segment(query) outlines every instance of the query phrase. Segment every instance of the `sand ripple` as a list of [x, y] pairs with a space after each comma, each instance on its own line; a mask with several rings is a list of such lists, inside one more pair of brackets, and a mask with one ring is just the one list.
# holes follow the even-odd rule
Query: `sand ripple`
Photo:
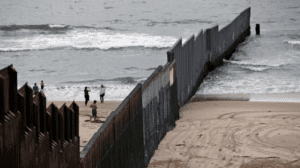
[[196, 121], [192, 120], [187, 122], [177, 122], [176, 128], [168, 133], [165, 138], [160, 144], [158, 149], [150, 162], [149, 167], [193, 167], [197, 168], [220, 167], [242, 167], [256, 159], [265, 157], [265, 161], [281, 164], [294, 164], [299, 165], [300, 161], [300, 112], [269, 112], [263, 111], [261, 112], [240, 112], [228, 113], [221, 115], [216, 119], [203, 121]]

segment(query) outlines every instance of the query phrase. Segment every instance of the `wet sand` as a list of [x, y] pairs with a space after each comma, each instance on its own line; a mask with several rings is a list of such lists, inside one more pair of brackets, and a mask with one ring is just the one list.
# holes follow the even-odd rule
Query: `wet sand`
[[179, 167], [200, 168], [221, 168], [226, 167], [230, 168], [249, 167], [296, 167], [300, 167], [300, 103], [259, 102], [239, 101], [219, 101], [213, 100], [209, 101], [199, 100], [193, 100], [180, 109], [182, 117], [176, 122], [176, 127], [168, 133], [160, 143], [148, 166], [151, 168]]
[[[82, 151], [84, 147], [89, 141], [97, 130], [101, 127], [102, 124], [110, 114], [110, 113], [116, 109], [121, 102], [122, 101], [105, 101], [103, 104], [98, 101], [97, 102], [98, 109], [97, 110], [97, 117], [98, 117], [96, 121], [95, 122], [93, 117], [91, 122], [90, 118], [92, 115], [92, 110], [89, 106], [94, 102], [89, 101], [86, 107], [84, 103], [84, 101], [75, 101], [75, 102], [79, 107], [79, 126], [80, 146], [80, 152]], [[47, 107], [53, 102], [59, 109], [65, 102], [68, 107], [71, 105], [72, 101], [48, 101], [46, 107]]]

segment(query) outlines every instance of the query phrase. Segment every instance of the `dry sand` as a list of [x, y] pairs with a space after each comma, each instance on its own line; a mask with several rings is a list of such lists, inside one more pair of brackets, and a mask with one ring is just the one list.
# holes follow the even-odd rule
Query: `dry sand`
[[[95, 122], [93, 117], [91, 122], [90, 118], [92, 114], [92, 110], [89, 106], [94, 102], [90, 101], [88, 103], [86, 107], [84, 103], [84, 101], [75, 101], [75, 102], [79, 107], [79, 126], [80, 146], [80, 152], [82, 151], [84, 147], [89, 141], [97, 130], [101, 127], [102, 124], [110, 114], [113, 111], [118, 107], [121, 102], [122, 101], [105, 101], [104, 103], [100, 103], [100, 101], [97, 101], [97, 107], [98, 105], [97, 114], [98, 119]], [[65, 102], [68, 107], [71, 105], [72, 101], [48, 101], [46, 107], [47, 107], [53, 102], [59, 109]]]
[[[285, 167], [300, 167], [300, 103], [281, 103], [238, 101], [217, 101], [197, 100], [187, 104], [180, 109], [181, 117], [176, 123], [176, 127], [166, 134], [165, 138], [160, 142], [159, 146], [147, 167], [153, 168], [178, 167], [207, 168], [211, 167], [216, 168], [230, 167], [235, 168], [244, 167], [259, 167], [263, 165], [271, 168], [276, 167], [280, 168]], [[79, 117], [80, 151], [81, 151], [112, 111], [116, 109], [121, 102], [117, 101], [109, 101], [103, 103], [97, 102], [98, 108], [98, 122], [90, 121], [91, 108], [88, 106], [92, 104], [91, 100], [86, 108], [82, 100], [77, 102], [80, 108]], [[72, 102], [54, 101], [59, 109], [65, 102], [68, 107]], [[47, 107], [52, 103], [53, 102], [47, 102]]]
[[249, 167], [268, 167], [272, 168], [276, 167], [280, 168], [289, 167], [300, 167], [300, 103], [281, 103], [238, 101], [194, 101], [184, 106], [180, 109], [182, 117], [176, 123], [176, 127], [166, 134], [165, 138], [160, 142], [159, 146], [147, 167], [154, 168], [173, 168], [178, 167], [201, 168], [222, 168], [226, 167], [230, 168]]

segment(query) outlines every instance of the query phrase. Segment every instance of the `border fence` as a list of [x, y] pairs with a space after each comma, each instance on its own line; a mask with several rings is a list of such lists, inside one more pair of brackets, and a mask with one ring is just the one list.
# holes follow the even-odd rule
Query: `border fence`
[[[11, 65], [0, 71], [0, 162], [5, 163], [3, 167], [59, 167], [98, 168], [129, 167], [135, 168], [146, 167], [158, 146], [168, 131], [176, 126], [175, 122], [179, 119], [179, 108], [189, 101], [196, 91], [209, 71], [222, 64], [224, 59], [229, 58], [236, 48], [250, 33], [250, 8], [245, 10], [230, 23], [219, 31], [218, 25], [199, 33], [195, 36], [193, 35], [182, 45], [182, 39], [178, 40], [167, 53], [167, 63], [163, 66], [158, 66], [142, 85], [140, 82], [122, 102], [115, 111], [113, 111], [79, 154], [79, 108], [74, 101], [68, 108], [65, 104], [59, 109], [52, 103], [46, 110], [45, 94], [41, 93], [32, 98], [32, 89], [26, 84], [17, 91], [17, 73]], [[3, 162], [10, 159], [14, 157], [13, 162]]]
[[223, 59], [229, 58], [234, 51], [238, 44], [245, 40], [246, 36], [250, 35], [250, 8], [247, 8], [229, 24], [223, 28], [218, 32], [218, 25], [204, 31], [202, 29], [195, 38], [193, 34], [183, 45], [182, 43], [182, 39], [179, 39], [175, 44], [168, 52], [168, 61], [176, 60], [177, 69], [177, 81], [178, 85], [177, 89], [178, 95], [178, 101], [180, 106], [184, 105], [195, 93], [202, 82], [206, 75], [216, 67], [223, 64]]
[[168, 61], [163, 67], [159, 66], [143, 84], [138, 84], [135, 88], [116, 110], [112, 113], [83, 150], [80, 156], [81, 160], [81, 168], [96, 167], [100, 168], [105, 167], [147, 167], [148, 164], [159, 144], [169, 130], [175, 126], [175, 122], [179, 117], [179, 107], [185, 104], [194, 94], [209, 71], [222, 64], [224, 58], [229, 58], [234, 51], [238, 44], [245, 40], [246, 36], [250, 35], [250, 7], [244, 11], [232, 22], [218, 32], [218, 26], [199, 32], [196, 38], [193, 34], [182, 46], [182, 39], [179, 39], [168, 52]]
[[[139, 83], [127, 97], [122, 102], [115, 111], [114, 110], [84, 148], [80, 155], [80, 167], [83, 168], [97, 167], [101, 168], [124, 167], [129, 167], [138, 168], [147, 166], [151, 158], [159, 143], [163, 138], [167, 132], [175, 126], [175, 122], [179, 117], [176, 89], [176, 73], [170, 73], [170, 71], [176, 71], [176, 65], [174, 60], [172, 63], [168, 63], [163, 67], [159, 66], [145, 82], [143, 85]], [[170, 79], [175, 82], [171, 83], [170, 84]]]
[[59, 109], [52, 103], [46, 110], [46, 97], [41, 91], [33, 97], [32, 91], [31, 87], [26, 84], [17, 91], [17, 73], [12, 65], [0, 70], [0, 159], [1, 167], [22, 168], [38, 168], [42, 167], [49, 168], [55, 168], [60, 167], [69, 168], [78, 167], [79, 161], [79, 150], [78, 121], [79, 108], [74, 101], [69, 108], [65, 104]]

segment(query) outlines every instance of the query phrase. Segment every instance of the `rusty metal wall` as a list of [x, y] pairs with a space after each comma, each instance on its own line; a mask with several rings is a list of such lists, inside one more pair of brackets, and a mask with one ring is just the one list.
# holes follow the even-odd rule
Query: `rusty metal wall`
[[[146, 167], [158, 146], [160, 142], [164, 137], [167, 132], [175, 126], [175, 121], [178, 115], [174, 113], [178, 113], [177, 87], [177, 82], [173, 83], [171, 90], [170, 81], [170, 71], [172, 68], [176, 69], [175, 60], [164, 65], [164, 67], [159, 66], [153, 74], [147, 79], [143, 85], [142, 99], [143, 103], [143, 115], [144, 137], [145, 163]], [[171, 77], [176, 79], [175, 73], [171, 73], [174, 75]], [[171, 97], [172, 95], [177, 96], [172, 99]], [[176, 102], [175, 107], [172, 103]], [[177, 110], [172, 111], [172, 109], [177, 109]], [[185, 63], [188, 64], [188, 62]]]
[[138, 84], [133, 90], [118, 107], [115, 111], [113, 111], [103, 124], [90, 140], [83, 150], [80, 155], [80, 168], [101, 167], [138, 167], [144, 167], [144, 153], [143, 134], [142, 91], [142, 85]]
[[[50, 112], [46, 110], [46, 96], [41, 92], [33, 97], [32, 94], [32, 89], [26, 84], [17, 91], [17, 71], [10, 65], [0, 71], [0, 103], [1, 107], [0, 112], [0, 143], [1, 165], [5, 167], [32, 168], [37, 167], [56, 167], [79, 167], [79, 137], [75, 137], [76, 131], [75, 124], [70, 124], [75, 122], [76, 114], [78, 115], [79, 110], [77, 105], [73, 101], [73, 106], [69, 108], [66, 107], [66, 115], [69, 116], [68, 120], [61, 120], [61, 124], [63, 125], [67, 124], [68, 135], [67, 133], [66, 135], [68, 143], [63, 139], [58, 139], [57, 133], [61, 129], [57, 128], [58, 119], [57, 115], [58, 109], [54, 107], [48, 108]], [[60, 140], [61, 140], [65, 143], [61, 145]], [[10, 163], [6, 161], [10, 159]]]

